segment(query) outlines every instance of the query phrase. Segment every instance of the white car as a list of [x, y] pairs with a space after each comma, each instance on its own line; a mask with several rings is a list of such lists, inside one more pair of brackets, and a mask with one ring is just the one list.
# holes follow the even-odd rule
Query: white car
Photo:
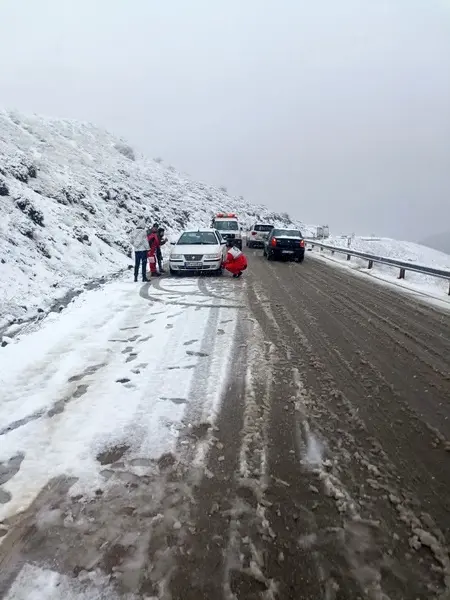
[[248, 231], [246, 244], [248, 248], [259, 247], [264, 247], [265, 243], [268, 238], [270, 233], [274, 227], [272, 224], [262, 223], [255, 223], [250, 231]]
[[217, 230], [213, 229], [199, 229], [185, 231], [181, 234], [177, 242], [172, 243], [172, 248], [169, 260], [170, 273], [173, 275], [185, 272], [210, 272], [220, 274], [222, 273], [222, 264], [226, 257], [227, 250], [225, 241]]

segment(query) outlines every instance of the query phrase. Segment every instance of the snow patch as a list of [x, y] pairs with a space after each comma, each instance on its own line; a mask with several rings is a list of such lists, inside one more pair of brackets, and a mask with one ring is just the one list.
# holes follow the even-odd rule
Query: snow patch
[[120, 600], [136, 600], [134, 595], [118, 595], [109, 583], [109, 578], [95, 573], [85, 573], [85, 578], [81, 575], [76, 579], [63, 575], [49, 569], [45, 569], [26, 563], [15, 580], [4, 600]]
[[[6, 474], [0, 484], [3, 499], [0, 505], [0, 520], [25, 510], [49, 481], [61, 475], [77, 479], [70, 492], [72, 496], [90, 496], [119, 480], [131, 484], [164, 468], [164, 457], [176, 461], [179, 436], [188, 422], [198, 426], [206, 420], [212, 426], [219, 411], [236, 324], [237, 298], [226, 280], [216, 281], [211, 289], [202, 287], [198, 279], [191, 279], [188, 286], [177, 288], [177, 282], [172, 280], [154, 290], [157, 300], [146, 298], [133, 283], [118, 281], [79, 297], [62, 313], [52, 314], [38, 330], [2, 350], [0, 377], [0, 463]], [[198, 351], [193, 355], [188, 354], [187, 346], [194, 338], [199, 340]], [[59, 516], [55, 514], [41, 514], [39, 520], [42, 525]], [[172, 304], [166, 299], [174, 293], [179, 304]], [[215, 335], [219, 324], [223, 332], [222, 336]], [[196, 457], [197, 463], [202, 464], [203, 453]], [[198, 350], [192, 343], [188, 348]]]

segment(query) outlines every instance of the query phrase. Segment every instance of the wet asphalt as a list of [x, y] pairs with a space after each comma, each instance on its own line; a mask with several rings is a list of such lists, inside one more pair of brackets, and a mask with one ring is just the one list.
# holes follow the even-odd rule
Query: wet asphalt
[[[317, 600], [450, 598], [450, 318], [450, 314], [307, 255], [303, 264], [266, 261], [260, 251], [250, 251], [248, 270], [240, 281], [229, 280], [238, 297], [239, 322], [234, 341], [234, 360], [216, 424], [197, 422], [192, 429], [181, 434], [178, 454], [160, 457], [158, 476], [121, 476], [116, 484], [88, 499], [67, 496], [70, 479], [53, 480], [26, 512], [4, 525], [5, 538], [0, 547], [0, 597], [5, 597], [23, 563], [50, 567], [76, 580], [90, 572], [102, 572], [119, 595], [166, 600], [273, 599]], [[108, 472], [122, 471], [126, 446], [99, 457]], [[193, 460], [202, 447], [207, 449], [205, 462], [198, 464]], [[51, 509], [54, 518], [39, 521], [39, 515]], [[0, 477], [9, 467], [0, 465]]]

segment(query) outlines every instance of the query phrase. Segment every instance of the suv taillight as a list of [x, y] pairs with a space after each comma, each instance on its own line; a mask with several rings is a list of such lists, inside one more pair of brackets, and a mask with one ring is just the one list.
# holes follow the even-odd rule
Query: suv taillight
[[300, 240], [300, 247], [303, 248], [305, 247], [305, 243], [304, 240]]
[[257, 232], [256, 231], [252, 231], [251, 234], [253, 236], [255, 236]]
[[271, 245], [272, 247], [276, 247], [277, 243], [277, 242], [276, 238], [272, 238], [271, 241]]

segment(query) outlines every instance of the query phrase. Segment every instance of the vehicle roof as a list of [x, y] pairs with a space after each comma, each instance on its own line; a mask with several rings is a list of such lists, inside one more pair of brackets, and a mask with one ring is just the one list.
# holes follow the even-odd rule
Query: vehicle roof
[[[298, 236], [295, 234], [290, 234], [286, 236], [288, 237], [303, 237], [303, 236], [300, 229], [295, 227], [290, 228], [286, 228], [274, 227], [274, 231], [285, 232], [290, 232], [295, 231], [293, 232], [298, 232]], [[279, 238], [283, 236], [282, 232], [280, 236], [280, 234], [276, 234]]]
[[274, 223], [269, 222], [257, 221], [253, 223], [255, 224], [253, 225], [264, 225], [276, 227], [272, 224]]
[[218, 231], [214, 228], [190, 228], [192, 229], [187, 229], [182, 231], [180, 235], [184, 233], [189, 233], [206, 232], [215, 233]]
[[299, 231], [300, 233], [301, 229], [298, 227], [293, 226], [291, 227], [274, 227], [274, 229], [282, 231]]

